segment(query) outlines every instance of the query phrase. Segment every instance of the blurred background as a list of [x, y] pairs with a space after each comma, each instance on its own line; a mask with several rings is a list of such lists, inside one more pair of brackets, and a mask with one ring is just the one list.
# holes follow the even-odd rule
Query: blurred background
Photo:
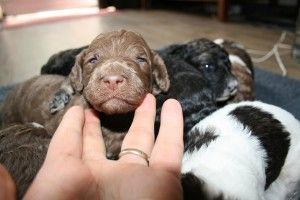
[[113, 30], [124, 29], [133, 30], [143, 35], [148, 44], [154, 49], [158, 49], [170, 44], [186, 42], [198, 38], [205, 37], [210, 39], [223, 38], [233, 40], [245, 46], [252, 58], [256, 67], [272, 72], [285, 75], [300, 80], [300, 31], [299, 0], [190, 0], [38, 0], [0, 0], [0, 86], [20, 82], [40, 73], [41, 66], [45, 63], [51, 55], [65, 49], [78, 47], [89, 44], [99, 33]]

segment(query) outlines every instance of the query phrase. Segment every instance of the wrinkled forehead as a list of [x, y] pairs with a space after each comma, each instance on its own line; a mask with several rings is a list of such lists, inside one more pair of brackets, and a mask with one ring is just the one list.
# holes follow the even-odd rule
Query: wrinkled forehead
[[112, 32], [101, 34], [93, 40], [88, 49], [88, 52], [101, 52], [109, 55], [112, 54], [145, 54], [146, 56], [150, 56], [150, 49], [149, 47], [143, 38], [139, 35], [133, 32], [127, 31], [115, 31], [117, 32]]

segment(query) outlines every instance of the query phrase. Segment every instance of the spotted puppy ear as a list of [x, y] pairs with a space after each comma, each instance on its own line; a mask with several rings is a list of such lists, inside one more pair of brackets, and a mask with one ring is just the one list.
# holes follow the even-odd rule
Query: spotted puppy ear
[[83, 50], [81, 53], [76, 56], [76, 58], [74, 66], [72, 68], [71, 72], [69, 76], [69, 80], [72, 87], [75, 91], [76, 92], [81, 93], [83, 89], [84, 85], [83, 84], [83, 76], [82, 78], [83, 69], [82, 71], [84, 59], [87, 50]]
[[167, 92], [170, 86], [170, 82], [166, 66], [163, 60], [156, 51], [152, 51], [153, 60], [152, 69], [152, 77], [153, 83], [152, 92], [155, 96], [156, 95], [162, 92]]

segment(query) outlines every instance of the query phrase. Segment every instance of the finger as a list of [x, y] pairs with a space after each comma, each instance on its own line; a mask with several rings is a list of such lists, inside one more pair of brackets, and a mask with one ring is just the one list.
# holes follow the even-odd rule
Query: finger
[[72, 156], [80, 158], [82, 154], [82, 130], [84, 122], [84, 115], [83, 108], [79, 106], [74, 106], [69, 109], [65, 114], [50, 143], [48, 151], [47, 158], [50, 159], [52, 158], [55, 159], [59, 156], [63, 156], [65, 155]]
[[173, 99], [168, 99], [164, 104], [162, 108], [161, 117], [161, 123], [159, 133], [157, 138], [151, 155], [150, 162], [151, 167], [157, 168], [169, 171], [174, 174], [179, 175], [183, 153], [183, 119], [182, 110], [179, 102]]
[[16, 191], [15, 184], [12, 179], [10, 175], [6, 169], [0, 164], [0, 199], [12, 200], [16, 198]]
[[[154, 141], [154, 123], [156, 110], [155, 109], [155, 97], [151, 94], [147, 94], [144, 100], [140, 106], [136, 109], [133, 121], [131, 126], [128, 132], [123, 141], [122, 150], [129, 148], [133, 148], [138, 149], [150, 156], [153, 147]], [[131, 154], [127, 154], [123, 156], [118, 160], [126, 162], [146, 164], [145, 160], [137, 155]]]
[[106, 151], [104, 142], [101, 130], [100, 121], [98, 117], [96, 112], [90, 109], [86, 110], [85, 111], [85, 122], [83, 130], [83, 159], [93, 159], [91, 160], [100, 159], [105, 159], [106, 157]]

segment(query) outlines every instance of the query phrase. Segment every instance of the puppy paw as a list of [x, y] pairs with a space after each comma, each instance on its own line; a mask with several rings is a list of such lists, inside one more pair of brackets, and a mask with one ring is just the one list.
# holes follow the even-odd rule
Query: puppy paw
[[69, 103], [71, 98], [70, 94], [66, 91], [62, 89], [61, 89], [56, 93], [55, 93], [54, 97], [50, 103], [49, 106], [50, 113], [53, 114], [61, 110]]

